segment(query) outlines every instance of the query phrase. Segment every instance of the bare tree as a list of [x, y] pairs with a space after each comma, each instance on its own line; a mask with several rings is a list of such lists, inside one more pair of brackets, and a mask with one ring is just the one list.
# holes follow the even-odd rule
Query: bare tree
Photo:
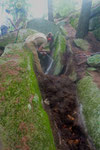
[[80, 16], [79, 20], [78, 27], [76, 35], [77, 38], [84, 38], [88, 33], [89, 25], [89, 21], [91, 12], [92, 0], [83, 0], [82, 3], [82, 7]]
[[52, 0], [48, 0], [48, 20], [52, 22], [54, 22], [53, 11], [53, 7]]

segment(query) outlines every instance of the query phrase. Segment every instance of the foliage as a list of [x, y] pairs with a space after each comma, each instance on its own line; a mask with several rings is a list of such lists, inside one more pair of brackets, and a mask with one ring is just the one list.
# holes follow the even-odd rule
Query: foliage
[[3, 58], [7, 59], [5, 63], [0, 66], [1, 71], [0, 72], [0, 86], [1, 90], [0, 97], [0, 138], [2, 141], [5, 150], [6, 149], [10, 149], [17, 150], [15, 149], [23, 150], [21, 149], [40, 150], [55, 150], [55, 147], [53, 139], [52, 133], [47, 115], [45, 111], [43, 109], [41, 102], [42, 100], [38, 85], [38, 84], [33, 68], [33, 57], [32, 52], [26, 51], [23, 49], [19, 50], [21, 49], [16, 50], [12, 49], [10, 52], [2, 57], [0, 58], [3, 59]]
[[81, 80], [78, 82], [78, 94], [81, 105], [82, 103], [83, 112], [85, 120], [86, 125], [88, 130], [89, 135], [91, 136], [93, 141], [95, 145], [97, 150], [99, 150], [100, 148], [100, 89], [97, 88], [96, 84], [95, 84], [90, 76], [86, 76], [88, 77], [85, 77]]
[[71, 24], [73, 28], [77, 29], [78, 25], [79, 17], [75, 16], [76, 17], [71, 17], [70, 20], [70, 24]]
[[97, 55], [91, 56], [89, 57], [87, 61], [88, 64], [93, 67], [100, 67], [100, 54], [95, 54]]
[[54, 12], [56, 16], [57, 13], [60, 14], [61, 17], [65, 17], [66, 16], [70, 13], [76, 10], [77, 8], [78, 10], [81, 6], [81, 0], [80, 1], [78, 0], [69, 0], [71, 1], [67, 0], [54, 0], [54, 9], [55, 7]]

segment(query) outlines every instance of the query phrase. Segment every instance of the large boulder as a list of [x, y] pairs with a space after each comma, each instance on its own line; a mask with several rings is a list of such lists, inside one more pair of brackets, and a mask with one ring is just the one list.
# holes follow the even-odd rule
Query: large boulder
[[90, 30], [95, 30], [99, 28], [100, 26], [100, 16], [95, 16], [97, 17], [93, 17], [91, 20], [90, 18], [89, 29]]
[[52, 22], [48, 21], [49, 20], [39, 19], [34, 19], [30, 21], [27, 23], [27, 28], [33, 29], [43, 33], [46, 34], [49, 32], [53, 32], [51, 33], [55, 34], [60, 30], [58, 26]]
[[82, 105], [82, 110], [84, 117], [82, 115], [81, 118], [83, 118], [84, 123], [88, 131], [88, 133], [91, 137], [96, 147], [96, 150], [100, 150], [100, 88], [99, 90], [97, 86], [93, 81], [93, 79], [89, 76], [87, 76], [85, 77], [79, 81], [77, 86], [78, 88], [78, 92], [77, 90], [79, 100]]
[[90, 56], [87, 60], [88, 65], [94, 67], [100, 67], [100, 54], [97, 54], [93, 56]]
[[86, 40], [80, 39], [75, 39], [74, 42], [77, 47], [80, 48], [85, 51], [88, 50], [89, 50], [90, 45], [89, 44]]
[[58, 33], [56, 39], [55, 44], [55, 48], [53, 52], [53, 59], [54, 59], [52, 67], [53, 71], [52, 74], [56, 75], [60, 74], [60, 73], [62, 70], [64, 66], [62, 59], [63, 59], [64, 54], [66, 51], [66, 40], [64, 36], [60, 33]]
[[[19, 149], [20, 150], [25, 149], [30, 150], [28, 149], [37, 150], [56, 150], [53, 137], [48, 117], [42, 106], [42, 99], [39, 88], [35, 73], [33, 67], [34, 69], [33, 63], [34, 57], [32, 52], [21, 48], [21, 44], [19, 45], [11, 44], [6, 47], [7, 51], [5, 55], [0, 57], [0, 60], [4, 63], [0, 64], [0, 150], [3, 149], [11, 149], [15, 150]], [[2, 144], [2, 149], [1, 146], [1, 142]]]

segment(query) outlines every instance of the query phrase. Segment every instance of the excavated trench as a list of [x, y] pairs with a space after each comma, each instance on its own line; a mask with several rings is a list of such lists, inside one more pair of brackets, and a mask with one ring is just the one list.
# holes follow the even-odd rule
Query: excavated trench
[[83, 122], [81, 118], [80, 106], [78, 102], [76, 88], [76, 84], [72, 81], [65, 75], [63, 74], [59, 76], [47, 75], [41, 75], [37, 74], [38, 79], [40, 88], [42, 94], [44, 107], [48, 114], [50, 120], [53, 133], [56, 145], [57, 150], [95, 150], [91, 140], [88, 135], [85, 131], [85, 128]]

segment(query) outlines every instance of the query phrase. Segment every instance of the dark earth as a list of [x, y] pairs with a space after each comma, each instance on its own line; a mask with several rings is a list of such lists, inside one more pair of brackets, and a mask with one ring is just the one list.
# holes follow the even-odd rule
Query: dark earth
[[51, 121], [51, 125], [53, 130], [53, 132], [55, 139], [56, 146], [58, 150], [91, 150], [95, 149], [91, 147], [93, 147], [90, 143], [88, 138], [87, 133], [84, 132], [84, 128], [81, 123], [81, 121], [79, 115], [79, 105], [77, 101], [76, 91], [76, 87], [74, 83], [66, 76], [62, 75], [58, 77], [56, 76], [51, 76], [47, 75], [43, 76], [42, 77], [38, 75], [38, 77], [40, 88], [44, 102], [44, 106], [49, 116]]

